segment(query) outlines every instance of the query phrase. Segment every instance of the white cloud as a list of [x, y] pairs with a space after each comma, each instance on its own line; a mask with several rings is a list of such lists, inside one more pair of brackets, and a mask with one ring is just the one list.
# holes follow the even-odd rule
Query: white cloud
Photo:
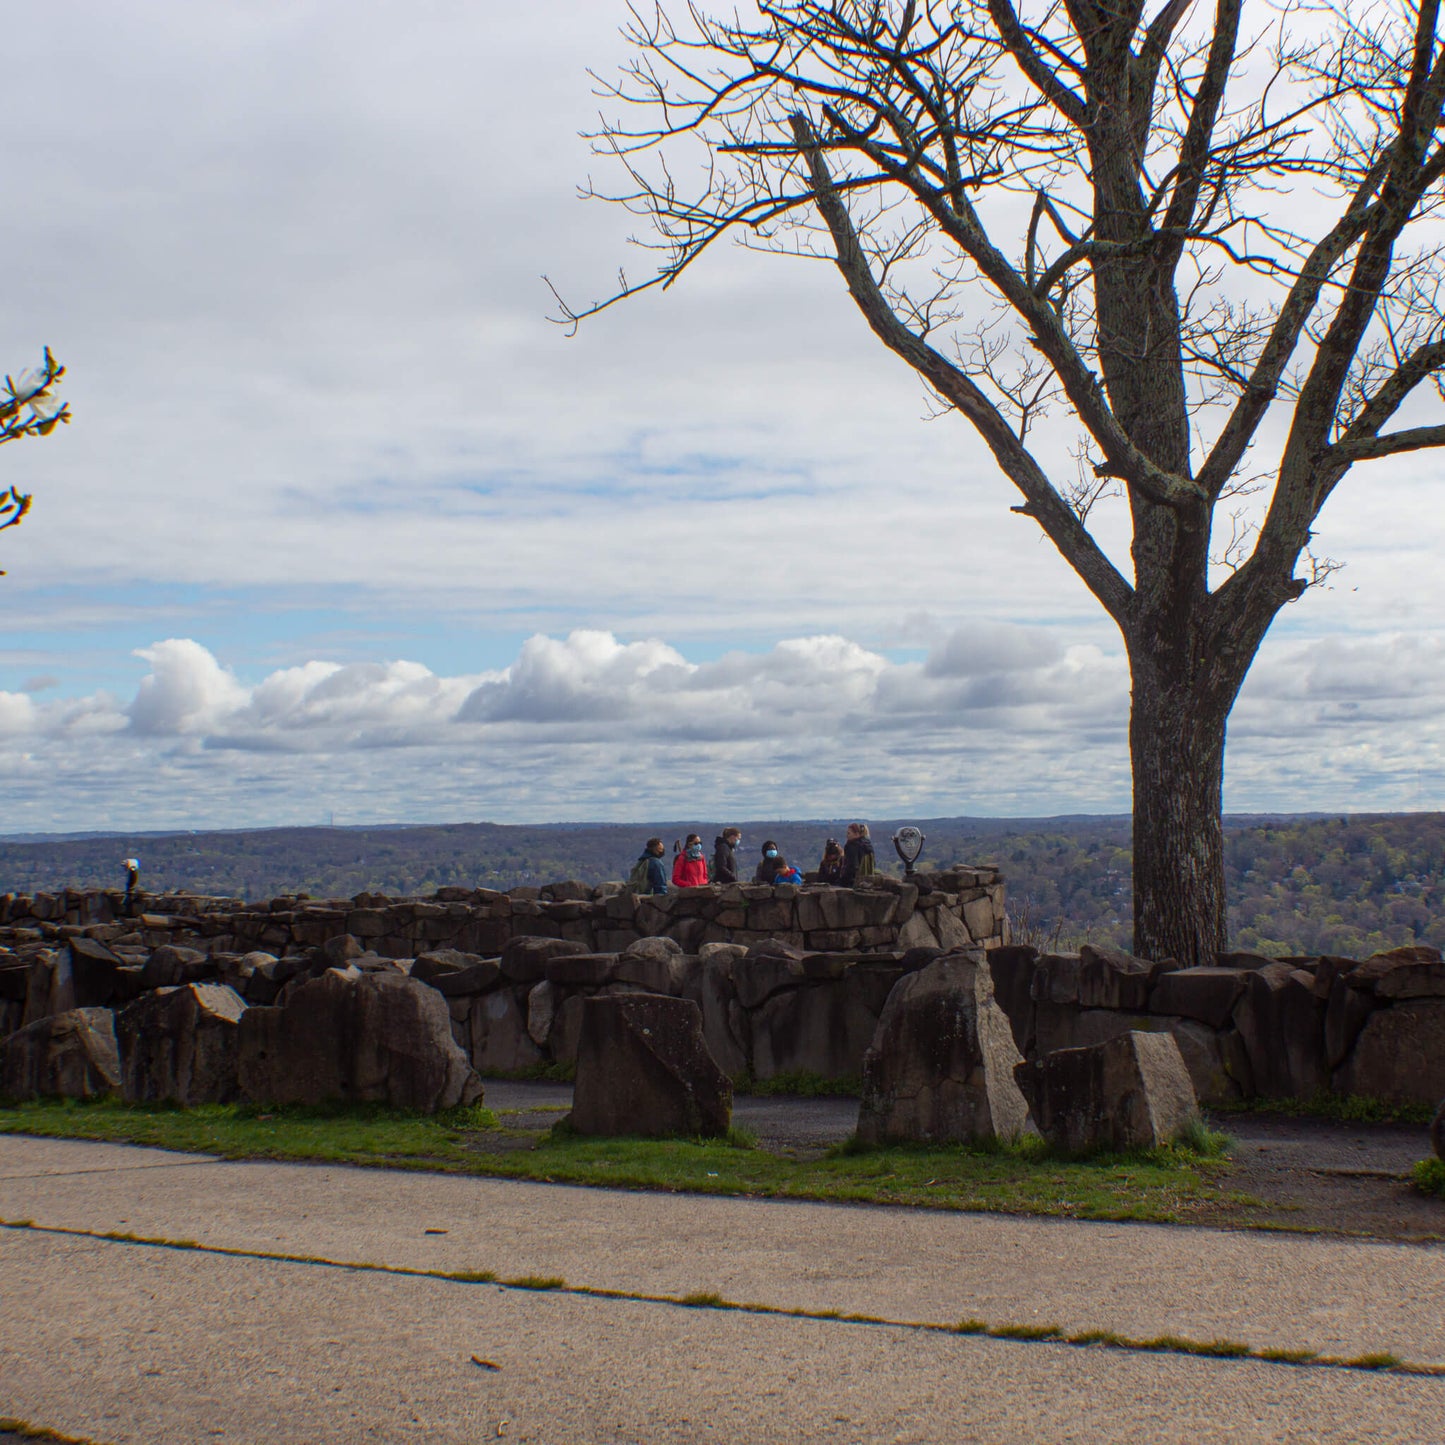
[[623, 645], [607, 632], [579, 629], [561, 641], [538, 635], [525, 642], [517, 662], [500, 677], [482, 683], [465, 701], [458, 716], [463, 722], [538, 723], [581, 722], [600, 724], [632, 718], [643, 695], [671, 692], [690, 670], [681, 655], [661, 642], [652, 640]]
[[[0, 764], [8, 780], [7, 824], [12, 831], [103, 827], [232, 826], [314, 821], [336, 811], [347, 821], [488, 818], [504, 821], [741, 815], [837, 816], [844, 813], [1041, 815], [1128, 809], [1127, 673], [1121, 654], [1089, 641], [1062, 647], [1043, 630], [971, 625], [967, 636], [945, 634], [924, 659], [893, 659], [837, 634], [785, 639], [770, 648], [696, 661], [660, 638], [628, 643], [597, 629], [527, 639], [508, 667], [484, 674], [442, 676], [415, 662], [307, 663], [244, 681], [198, 641], [173, 638], [138, 651], [147, 668], [126, 703], [103, 691], [42, 702], [24, 693], [0, 692]], [[1235, 713], [1227, 769], [1227, 807], [1236, 811], [1443, 805], [1445, 794], [1445, 635], [1289, 644], [1263, 657]], [[1409, 722], [1380, 701], [1385, 688], [1408, 707]]]
[[245, 704], [248, 694], [232, 674], [223, 669], [212, 655], [198, 643], [188, 639], [168, 639], [136, 653], [151, 664], [151, 671], [141, 682], [128, 711], [131, 727], [138, 735], [162, 737], [211, 732]]
[[[587, 65], [607, 74], [621, 58], [622, 7], [581, 0], [505, 7], [394, 0], [321, 0], [286, 8], [76, 0], [16, 13], [0, 61], [14, 147], [29, 163], [0, 230], [0, 261], [26, 282], [7, 297], [8, 369], [32, 364], [47, 341], [65, 364], [74, 425], [5, 453], [6, 476], [37, 497], [25, 527], [0, 537], [8, 648], [0, 660], [0, 726], [10, 827], [312, 820], [329, 809], [392, 818], [633, 816], [706, 798], [759, 812], [838, 812], [869, 802], [923, 812], [1118, 809], [1127, 805], [1126, 675], [1116, 635], [1034, 524], [1007, 511], [1016, 498], [970, 430], [954, 417], [924, 426], [920, 384], [869, 332], [831, 268], [722, 247], [672, 288], [607, 312], [570, 340], [544, 319], [553, 305], [538, 272], [584, 303], [648, 261], [625, 244], [633, 218], [573, 196], [596, 163], [575, 134], [594, 119]], [[1349, 568], [1284, 614], [1235, 717], [1228, 783], [1231, 806], [1390, 806], [1428, 796], [1437, 767], [1445, 522], [1433, 461], [1406, 456], [1345, 481], [1321, 518], [1316, 545]], [[1128, 570], [1123, 511], [1099, 513], [1107, 552]]]

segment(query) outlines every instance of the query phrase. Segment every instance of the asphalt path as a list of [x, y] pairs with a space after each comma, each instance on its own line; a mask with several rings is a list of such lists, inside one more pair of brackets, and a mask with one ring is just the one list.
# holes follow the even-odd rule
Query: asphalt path
[[[1445, 1437], [1445, 1379], [967, 1336], [936, 1329], [972, 1318], [997, 1326], [1107, 1330], [1140, 1339], [1162, 1335], [1354, 1356], [1386, 1351], [1419, 1365], [1445, 1364], [1445, 1248], [1328, 1238], [630, 1192], [337, 1167], [228, 1162], [121, 1146], [4, 1136], [0, 1147], [0, 1415], [93, 1441], [664, 1441], [1439, 1441]], [[877, 1324], [661, 1302], [644, 1296], [709, 1297], [776, 1310], [869, 1315]], [[548, 1290], [439, 1278], [424, 1271], [492, 1273], [502, 1280], [562, 1279], [568, 1288]]]

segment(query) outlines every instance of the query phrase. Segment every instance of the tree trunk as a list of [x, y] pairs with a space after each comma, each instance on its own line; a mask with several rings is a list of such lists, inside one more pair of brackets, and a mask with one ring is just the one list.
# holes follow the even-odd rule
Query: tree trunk
[[1201, 697], [1186, 681], [1162, 675], [1156, 661], [1134, 656], [1130, 732], [1133, 778], [1133, 890], [1135, 954], [1150, 960], [1172, 959], [1183, 966], [1213, 965], [1226, 942], [1226, 900], [1223, 857], [1222, 784], [1227, 704]]

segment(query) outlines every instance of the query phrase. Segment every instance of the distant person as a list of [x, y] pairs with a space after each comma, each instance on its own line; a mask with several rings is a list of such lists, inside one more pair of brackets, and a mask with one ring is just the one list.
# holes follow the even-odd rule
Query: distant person
[[700, 835], [694, 833], [688, 835], [685, 845], [674, 843], [675, 858], [672, 873], [672, 884], [674, 888], [690, 888], [707, 886], [709, 880], [707, 864]]
[[843, 886], [853, 886], [858, 879], [873, 876], [876, 871], [874, 850], [866, 823], [853, 823], [848, 827], [844, 849]]
[[835, 886], [843, 884], [845, 866], [845, 856], [843, 847], [834, 838], [828, 838], [818, 869], [820, 882]]
[[667, 877], [662, 861], [665, 854], [665, 846], [660, 836], [648, 839], [642, 854], [634, 865], [627, 881], [627, 886], [635, 893], [643, 895], [665, 895], [669, 892]]
[[774, 886], [780, 885], [801, 886], [804, 881], [802, 873], [794, 866], [789, 864], [780, 853], [773, 862], [774, 870], [771, 881]]
[[140, 861], [132, 856], [123, 860], [123, 865], [125, 872], [125, 887], [123, 905], [126, 916], [130, 916], [134, 903], [134, 895], [138, 887]]
[[712, 882], [721, 884], [738, 882], [735, 851], [741, 842], [741, 831], [735, 827], [726, 827], [715, 841], [715, 847], [712, 865]]
[[777, 861], [782, 856], [774, 840], [765, 840], [762, 846], [760, 861], [755, 871], [754, 882], [760, 884], [771, 884], [776, 868]]

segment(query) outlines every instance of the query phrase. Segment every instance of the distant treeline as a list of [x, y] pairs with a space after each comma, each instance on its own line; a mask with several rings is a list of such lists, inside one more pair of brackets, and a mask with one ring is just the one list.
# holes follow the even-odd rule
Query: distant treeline
[[[154, 891], [177, 889], [257, 900], [300, 891], [315, 897], [350, 897], [362, 891], [400, 895], [429, 893], [444, 885], [507, 887], [573, 878], [594, 882], [623, 877], [650, 834], [671, 840], [699, 830], [709, 848], [721, 824], [683, 823], [516, 826], [485, 824], [360, 828], [292, 828], [229, 832], [95, 836], [0, 843], [0, 890], [27, 893], [64, 887], [120, 886], [122, 857], [140, 857], [143, 886]], [[1235, 817], [1225, 822], [1232, 947], [1270, 953], [1336, 953], [1356, 956], [1413, 941], [1445, 946], [1445, 814]], [[992, 861], [1004, 870], [1015, 927], [1031, 940], [1073, 946], [1084, 940], [1128, 945], [1131, 927], [1130, 822], [1121, 816], [1045, 819], [915, 819], [928, 838], [920, 867]], [[847, 820], [743, 822], [742, 866], [750, 873], [765, 837], [806, 870], [816, 865], [827, 837], [842, 838]], [[898, 822], [870, 820], [880, 865], [901, 873], [888, 840]]]

